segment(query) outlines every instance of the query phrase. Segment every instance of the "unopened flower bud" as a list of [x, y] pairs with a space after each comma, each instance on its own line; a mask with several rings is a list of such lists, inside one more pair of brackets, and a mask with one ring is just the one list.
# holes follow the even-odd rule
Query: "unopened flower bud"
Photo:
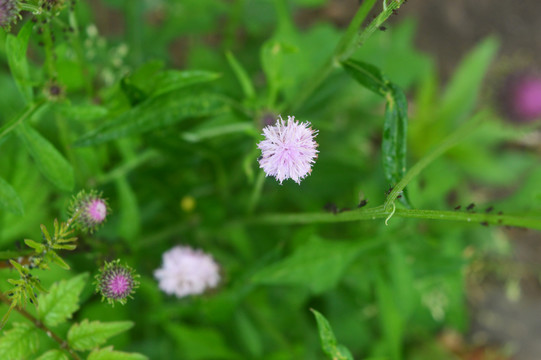
[[115, 301], [124, 305], [128, 298], [132, 298], [131, 294], [133, 294], [135, 289], [139, 286], [139, 282], [137, 280], [139, 277], [131, 267], [127, 266], [121, 265], [119, 259], [111, 262], [106, 262], [105, 264], [95, 278], [96, 292], [102, 294], [102, 301], [105, 300], [110, 304], [114, 306]]
[[92, 190], [87, 193], [83, 190], [78, 195], [74, 197], [69, 207], [70, 215], [74, 222], [74, 225], [83, 231], [91, 233], [97, 229], [101, 225], [105, 222], [107, 216], [110, 211], [106, 201], [99, 192]]

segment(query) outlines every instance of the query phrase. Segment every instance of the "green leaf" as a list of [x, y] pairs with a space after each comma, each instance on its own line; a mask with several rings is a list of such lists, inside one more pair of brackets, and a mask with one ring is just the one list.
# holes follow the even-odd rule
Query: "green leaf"
[[476, 102], [483, 79], [496, 53], [499, 46], [498, 41], [494, 38], [487, 38], [468, 54], [458, 67], [445, 91], [442, 102], [440, 106], [441, 110], [438, 120], [447, 123], [451, 121], [455, 123], [461, 121], [471, 113]]
[[59, 350], [49, 350], [38, 358], [35, 360], [66, 360], [70, 359], [65, 354]]
[[[403, 177], [406, 172], [407, 125], [408, 127], [407, 106], [407, 100], [402, 90], [396, 85], [389, 83], [389, 94], [385, 112], [385, 118], [383, 130], [382, 149], [383, 168], [385, 176], [392, 186], [396, 185]], [[410, 209], [411, 207], [406, 189], [404, 189], [400, 201]]]
[[38, 318], [44, 322], [48, 326], [54, 326], [62, 322], [71, 317], [74, 312], [79, 308], [79, 296], [83, 289], [88, 278], [88, 274], [85, 273], [72, 278], [68, 280], [63, 280], [54, 284], [46, 295], [40, 295], [38, 302]]
[[379, 312], [379, 318], [386, 345], [389, 353], [392, 360], [400, 360], [402, 357], [402, 341], [404, 330], [404, 325], [402, 315], [396, 303], [398, 299], [396, 298], [391, 289], [379, 275], [376, 280], [376, 290]]
[[122, 237], [127, 240], [129, 244], [133, 244], [132, 240], [137, 237], [141, 229], [141, 225], [139, 207], [137, 204], [137, 198], [130, 185], [124, 176], [116, 179], [115, 183], [120, 202], [120, 223], [118, 227], [118, 234]]
[[226, 57], [240, 84], [243, 91], [244, 95], [247, 99], [255, 98], [255, 91], [252, 83], [246, 71], [243, 67], [238, 61], [235, 57], [232, 52], [228, 51], [226, 53]]
[[17, 86], [22, 94], [27, 103], [31, 103], [33, 99], [33, 92], [30, 79], [27, 58], [26, 54], [29, 40], [33, 27], [33, 21], [28, 21], [21, 29], [16, 37], [9, 33], [6, 40], [6, 50], [9, 66]]
[[14, 323], [12, 329], [3, 332], [0, 338], [0, 359], [5, 360], [16, 360], [25, 359], [37, 351], [39, 346], [38, 329], [33, 324], [23, 323]]
[[327, 241], [317, 238], [313, 238], [305, 244], [301, 245], [294, 253], [283, 260], [262, 269], [255, 273], [252, 279], [254, 283], [274, 285], [292, 285], [304, 287], [308, 287], [313, 293], [321, 293], [334, 287], [339, 280], [346, 269], [355, 258], [361, 251], [365, 251], [379, 243], [379, 242], [360, 243], [356, 242], [336, 242]]
[[214, 72], [195, 70], [188, 71], [168, 70], [158, 74], [155, 79], [155, 83], [151, 95], [153, 97], [193, 85], [212, 81], [218, 79], [221, 75]]
[[20, 198], [16, 192], [10, 184], [6, 182], [3, 178], [0, 177], [0, 207], [14, 214], [19, 215], [24, 215], [24, 210], [22, 202]]
[[41, 253], [45, 248], [45, 246], [30, 239], [25, 239], [24, 241], [26, 245], [34, 249], [37, 253]]
[[112, 346], [101, 349], [97, 349], [92, 351], [88, 356], [87, 360], [149, 360], [146, 356], [136, 353], [129, 353], [117, 351], [114, 351]]
[[358, 82], [363, 86], [377, 94], [384, 96], [390, 91], [389, 82], [380, 70], [380, 69], [370, 64], [351, 59], [343, 62], [344, 69]]
[[64, 157], [52, 144], [29, 125], [25, 123], [21, 123], [17, 129], [19, 135], [36, 164], [38, 168], [48, 180], [60, 189], [69, 191], [73, 189], [74, 185], [74, 178], [73, 169], [69, 162]]
[[314, 314], [317, 322], [318, 328], [322, 349], [329, 358], [333, 360], [353, 360], [353, 357], [349, 350], [343, 346], [337, 344], [337, 340], [327, 319], [320, 313], [314, 309], [310, 309]]
[[59, 109], [62, 115], [71, 120], [79, 121], [83, 122], [96, 120], [105, 117], [108, 113], [108, 109], [102, 106], [91, 104], [83, 104], [79, 105], [67, 104], [59, 105]]
[[74, 146], [87, 146], [101, 143], [127, 136], [139, 134], [162, 128], [168, 127], [187, 119], [214, 116], [227, 111], [229, 109], [226, 99], [222, 96], [210, 93], [202, 94], [195, 94], [185, 91], [179, 92], [173, 92], [150, 98], [140, 104], [109, 121], [94, 131], [87, 134], [75, 142]]
[[107, 342], [107, 340], [111, 337], [127, 330], [133, 327], [134, 323], [130, 321], [123, 321], [103, 323], [99, 321], [94, 321], [90, 322], [86, 319], [79, 324], [73, 324], [69, 330], [67, 335], [68, 343], [73, 349], [83, 351], [95, 348]]
[[229, 350], [221, 333], [214, 329], [191, 326], [184, 326], [176, 324], [170, 324], [164, 329], [175, 339], [179, 349], [183, 356], [178, 356], [178, 358], [184, 358], [194, 360], [219, 359], [239, 359], [231, 350]]

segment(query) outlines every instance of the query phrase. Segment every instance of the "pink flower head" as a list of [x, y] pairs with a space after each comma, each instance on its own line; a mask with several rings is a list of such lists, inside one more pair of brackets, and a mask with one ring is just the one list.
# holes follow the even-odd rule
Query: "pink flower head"
[[102, 198], [101, 193], [92, 190], [88, 193], [82, 191], [73, 199], [70, 205], [70, 216], [73, 220], [76, 226], [83, 231], [91, 233], [104, 223], [109, 212], [109, 209], [106, 200]]
[[309, 122], [303, 123], [297, 122], [293, 116], [288, 116], [287, 125], [280, 115], [274, 126], [268, 126], [263, 129], [263, 135], [266, 137], [257, 146], [262, 151], [262, 155], [259, 159], [260, 168], [262, 168], [267, 176], [273, 176], [282, 184], [283, 180], [290, 178], [294, 181], [299, 184], [302, 179], [311, 173], [311, 167], [317, 157], [318, 150], [316, 150], [318, 145], [314, 139], [317, 134], [317, 130], [312, 129]]
[[220, 280], [219, 267], [212, 257], [199, 250], [195, 250], [190, 247], [184, 246], [176, 246], [163, 254], [163, 263], [161, 268], [155, 270], [154, 275], [158, 282], [161, 290], [170, 295], [175, 295], [179, 298], [189, 295], [196, 294], [201, 294], [208, 289], [216, 287]]
[[134, 274], [134, 270], [130, 267], [121, 265], [118, 259], [111, 262], [106, 262], [104, 266], [96, 276], [95, 278], [96, 292], [102, 293], [102, 301], [107, 299], [108, 303], [114, 306], [115, 301], [125, 304], [127, 300], [138, 286], [140, 282], [136, 281], [139, 276]]
[[513, 120], [520, 122], [527, 122], [541, 118], [541, 76], [533, 72], [523, 73], [512, 75], [507, 81], [501, 97], [504, 112]]

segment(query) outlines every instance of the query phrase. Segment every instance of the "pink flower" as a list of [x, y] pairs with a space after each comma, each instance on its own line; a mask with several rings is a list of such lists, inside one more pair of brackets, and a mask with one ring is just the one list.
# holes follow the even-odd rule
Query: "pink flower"
[[99, 192], [92, 190], [88, 193], [83, 190], [73, 198], [69, 208], [70, 212], [70, 217], [74, 223], [74, 225], [84, 232], [92, 233], [100, 226], [104, 223], [109, 212], [109, 209], [106, 201]]
[[260, 168], [262, 168], [267, 176], [273, 176], [282, 184], [283, 180], [290, 178], [294, 181], [299, 184], [302, 179], [311, 173], [311, 167], [317, 157], [318, 150], [316, 150], [318, 145], [314, 139], [317, 134], [317, 130], [312, 129], [309, 122], [303, 123], [297, 122], [293, 116], [288, 116], [287, 125], [280, 115], [274, 126], [268, 126], [263, 129], [264, 140], [260, 142], [257, 146], [262, 151], [262, 155], [259, 159]]
[[159, 281], [159, 288], [169, 295], [175, 295], [180, 298], [188, 295], [197, 294], [201, 294], [208, 289], [216, 287], [220, 280], [219, 267], [211, 256], [206, 254], [199, 250], [195, 250], [186, 246], [176, 246], [163, 254], [163, 264], [161, 268], [157, 269], [154, 273], [155, 278]]
[[102, 302], [105, 298], [112, 306], [116, 300], [117, 301], [124, 304], [138, 286], [140, 282], [136, 281], [139, 276], [134, 274], [134, 270], [130, 267], [121, 265], [118, 259], [111, 262], [106, 262], [104, 266], [95, 277], [96, 291], [102, 294]]
[[529, 122], [541, 118], [541, 76], [531, 71], [512, 75], [509, 77], [501, 94], [502, 105], [504, 113], [511, 119], [518, 122]]

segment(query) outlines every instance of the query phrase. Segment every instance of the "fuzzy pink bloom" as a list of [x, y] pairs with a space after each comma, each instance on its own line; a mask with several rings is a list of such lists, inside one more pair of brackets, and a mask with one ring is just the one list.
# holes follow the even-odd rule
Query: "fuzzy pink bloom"
[[316, 150], [318, 145], [314, 139], [317, 134], [317, 130], [312, 129], [309, 122], [303, 123], [297, 122], [293, 116], [288, 116], [287, 125], [279, 115], [279, 118], [274, 126], [268, 126], [263, 129], [264, 140], [260, 142], [257, 146], [262, 151], [262, 155], [259, 159], [260, 168], [262, 168], [267, 176], [273, 176], [282, 184], [283, 180], [290, 178], [294, 181], [299, 184], [301, 180], [311, 173], [311, 167], [317, 157], [318, 150]]
[[197, 294], [201, 294], [208, 289], [216, 287], [220, 280], [219, 267], [212, 257], [199, 250], [195, 250], [186, 246], [176, 246], [163, 254], [163, 263], [161, 268], [157, 269], [154, 273], [155, 278], [159, 281], [159, 288], [169, 295], [175, 295], [180, 298], [188, 295]]
[[94, 222], [99, 223], [103, 222], [107, 214], [107, 206], [104, 200], [97, 198], [99, 199], [92, 200], [88, 205], [88, 216], [91, 217]]

